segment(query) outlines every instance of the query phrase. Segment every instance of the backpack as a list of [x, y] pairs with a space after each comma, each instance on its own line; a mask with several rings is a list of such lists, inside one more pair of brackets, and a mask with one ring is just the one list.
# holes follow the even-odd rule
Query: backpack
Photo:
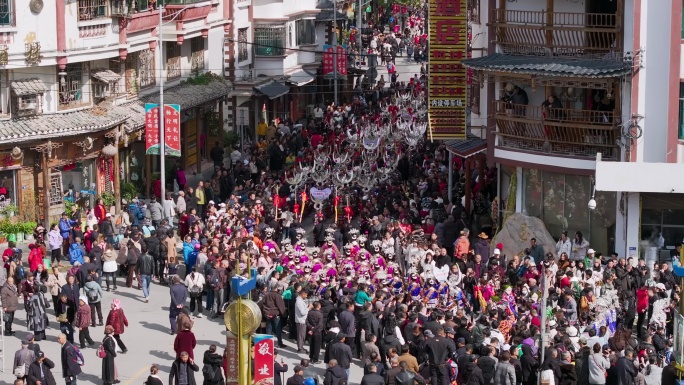
[[20, 261], [15, 268], [15, 273], [14, 275], [15, 281], [20, 282], [25, 278], [25, 271], [23, 265], [20, 264]]
[[219, 287], [220, 279], [220, 274], [218, 270], [219, 269], [217, 269], [212, 272], [208, 283], [211, 288], [215, 290]]
[[72, 345], [72, 347], [74, 350], [76, 358], [75, 357], [75, 362], [80, 366], [84, 366], [85, 362], [85, 359], [83, 355], [80, 351], [76, 346]]
[[202, 373], [205, 380], [206, 381], [213, 381], [215, 377], [216, 371], [213, 366], [205, 364], [202, 369]]
[[98, 296], [97, 291], [93, 288], [88, 288], [87, 293], [87, 297], [89, 302], [97, 302], [98, 298]]
[[432, 218], [436, 223], [440, 223], [446, 220], [447, 218], [447, 213], [443, 205], [441, 205], [432, 210], [434, 211], [432, 213]]

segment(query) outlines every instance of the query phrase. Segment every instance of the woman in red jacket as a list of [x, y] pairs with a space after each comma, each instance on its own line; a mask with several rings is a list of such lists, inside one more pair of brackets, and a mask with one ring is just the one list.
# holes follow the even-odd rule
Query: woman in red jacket
[[30, 244], [29, 247], [30, 251], [28, 259], [30, 271], [35, 274], [38, 268], [38, 265], [41, 265], [43, 262], [43, 254], [40, 248], [35, 246], [34, 244]]
[[637, 330], [638, 338], [641, 339], [643, 332], [643, 326], [645, 321], [645, 317], [647, 313], [649, 305], [649, 298], [651, 295], [647, 286], [645, 285], [640, 288], [636, 290], [637, 301], [636, 308], [638, 316], [637, 326]]
[[126, 353], [127, 349], [125, 345], [121, 339], [120, 335], [124, 333], [124, 328], [128, 326], [128, 322], [123, 310], [121, 307], [121, 304], [119, 300], [115, 298], [112, 302], [110, 311], [107, 317], [106, 326], [112, 326], [114, 330], [113, 338], [115, 338], [116, 342], [120, 349], [122, 349], [122, 353]]
[[187, 352], [190, 358], [194, 360], [194, 349], [196, 346], [196, 339], [194, 334], [191, 330], [192, 324], [188, 321], [184, 321], [181, 327], [181, 331], [177, 333], [174, 343], [174, 351], [176, 352], [176, 356], [179, 360], [182, 352]]

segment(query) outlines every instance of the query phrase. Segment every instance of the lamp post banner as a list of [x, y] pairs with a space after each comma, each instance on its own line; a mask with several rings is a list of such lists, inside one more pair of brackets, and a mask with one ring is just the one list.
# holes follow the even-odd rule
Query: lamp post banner
[[254, 385], [262, 385], [273, 384], [274, 380], [274, 338], [266, 338], [259, 341], [254, 344]]
[[159, 148], [160, 144], [159, 137], [159, 109], [157, 104], [147, 103], [145, 105], [145, 132], [146, 150], [146, 154], [153, 154], [151, 155], [159, 154]]
[[[166, 104], [164, 110], [164, 116], [165, 146], [166, 148], [165, 155], [181, 157], [180, 140], [180, 128], [181, 122], [180, 105], [176, 104]], [[146, 103], [145, 108], [146, 117], [145, 122], [146, 146], [146, 154], [158, 155], [160, 146], [160, 136], [159, 111], [158, 104]]]

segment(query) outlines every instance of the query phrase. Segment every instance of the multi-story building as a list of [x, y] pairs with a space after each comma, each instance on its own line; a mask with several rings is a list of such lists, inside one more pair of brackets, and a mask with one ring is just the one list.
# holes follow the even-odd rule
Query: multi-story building
[[[206, 142], [222, 135], [223, 124], [219, 114], [230, 87], [223, 79], [224, 37], [231, 27], [231, 0], [166, 0], [163, 9], [153, 0], [80, 0], [55, 2], [2, 0], [0, 6], [0, 158], [4, 159], [0, 172], [3, 185], [10, 191], [0, 201], [16, 203], [21, 210], [38, 207], [36, 217], [54, 216], [64, 210], [64, 196], [75, 199], [81, 205], [92, 205], [94, 197], [109, 193], [118, 200], [121, 179], [141, 185], [143, 180], [151, 182], [158, 164], [157, 158], [148, 156], [146, 163], [144, 139], [145, 102], [157, 103], [160, 83], [164, 79], [167, 104], [180, 104], [183, 117], [179, 134], [183, 155], [179, 160], [181, 166], [190, 169], [198, 167]], [[213, 71], [217, 77], [202, 74]], [[160, 11], [164, 22], [160, 29]]]
[[317, 89], [317, 74], [322, 60], [317, 55], [319, 39], [325, 38], [316, 30], [316, 17], [321, 11], [317, 6], [316, 0], [300, 0], [288, 2], [280, 0], [239, 0], [234, 3], [234, 13], [233, 36], [227, 50], [233, 55], [226, 63], [234, 86], [231, 97], [235, 127], [250, 137], [256, 135], [253, 131], [259, 121], [288, 118], [296, 121], [305, 116], [308, 106], [313, 106]]
[[[676, 215], [678, 196], [660, 195], [676, 176], [662, 173], [659, 165], [650, 165], [647, 174], [642, 174], [649, 163], [675, 163], [684, 158], [679, 139], [683, 137], [676, 118], [680, 92], [681, 61], [680, 56], [682, 3], [672, 0], [654, 3], [640, 0], [586, 1], [549, 0], [518, 1], [469, 0], [471, 33], [472, 58], [463, 62], [472, 72], [470, 126], [484, 128], [488, 135], [487, 161], [499, 165], [501, 201], [514, 198], [516, 211], [541, 218], [554, 238], [567, 229], [571, 238], [578, 230], [594, 249], [607, 253], [615, 251], [621, 256], [638, 254], [641, 240], [649, 238], [654, 229], [663, 233], [665, 245], [673, 247], [684, 239], [684, 215]], [[658, 181], [645, 186], [636, 181], [647, 176]], [[588, 203], [592, 198], [597, 205], [590, 211]], [[617, 170], [630, 170], [616, 176]]]

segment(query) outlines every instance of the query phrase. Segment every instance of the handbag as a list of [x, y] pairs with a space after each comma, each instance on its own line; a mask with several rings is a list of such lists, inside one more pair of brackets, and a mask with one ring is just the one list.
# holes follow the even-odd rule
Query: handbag
[[10, 320], [10, 314], [6, 312], [4, 312], [2, 318], [4, 323], [5, 322], [9, 322]]
[[555, 385], [555, 379], [553, 371], [554, 370], [548, 369], [541, 371], [541, 384], [544, 385]]
[[98, 348], [96, 352], [97, 357], [101, 358], [102, 359], [107, 357], [107, 353], [104, 347], [104, 343], [98, 347]]
[[64, 313], [59, 314], [57, 318], [58, 322], [63, 323], [68, 323], [67, 313], [66, 312]]
[[19, 378], [22, 378], [26, 376], [26, 366], [23, 364], [16, 366], [14, 370], [14, 375]]

